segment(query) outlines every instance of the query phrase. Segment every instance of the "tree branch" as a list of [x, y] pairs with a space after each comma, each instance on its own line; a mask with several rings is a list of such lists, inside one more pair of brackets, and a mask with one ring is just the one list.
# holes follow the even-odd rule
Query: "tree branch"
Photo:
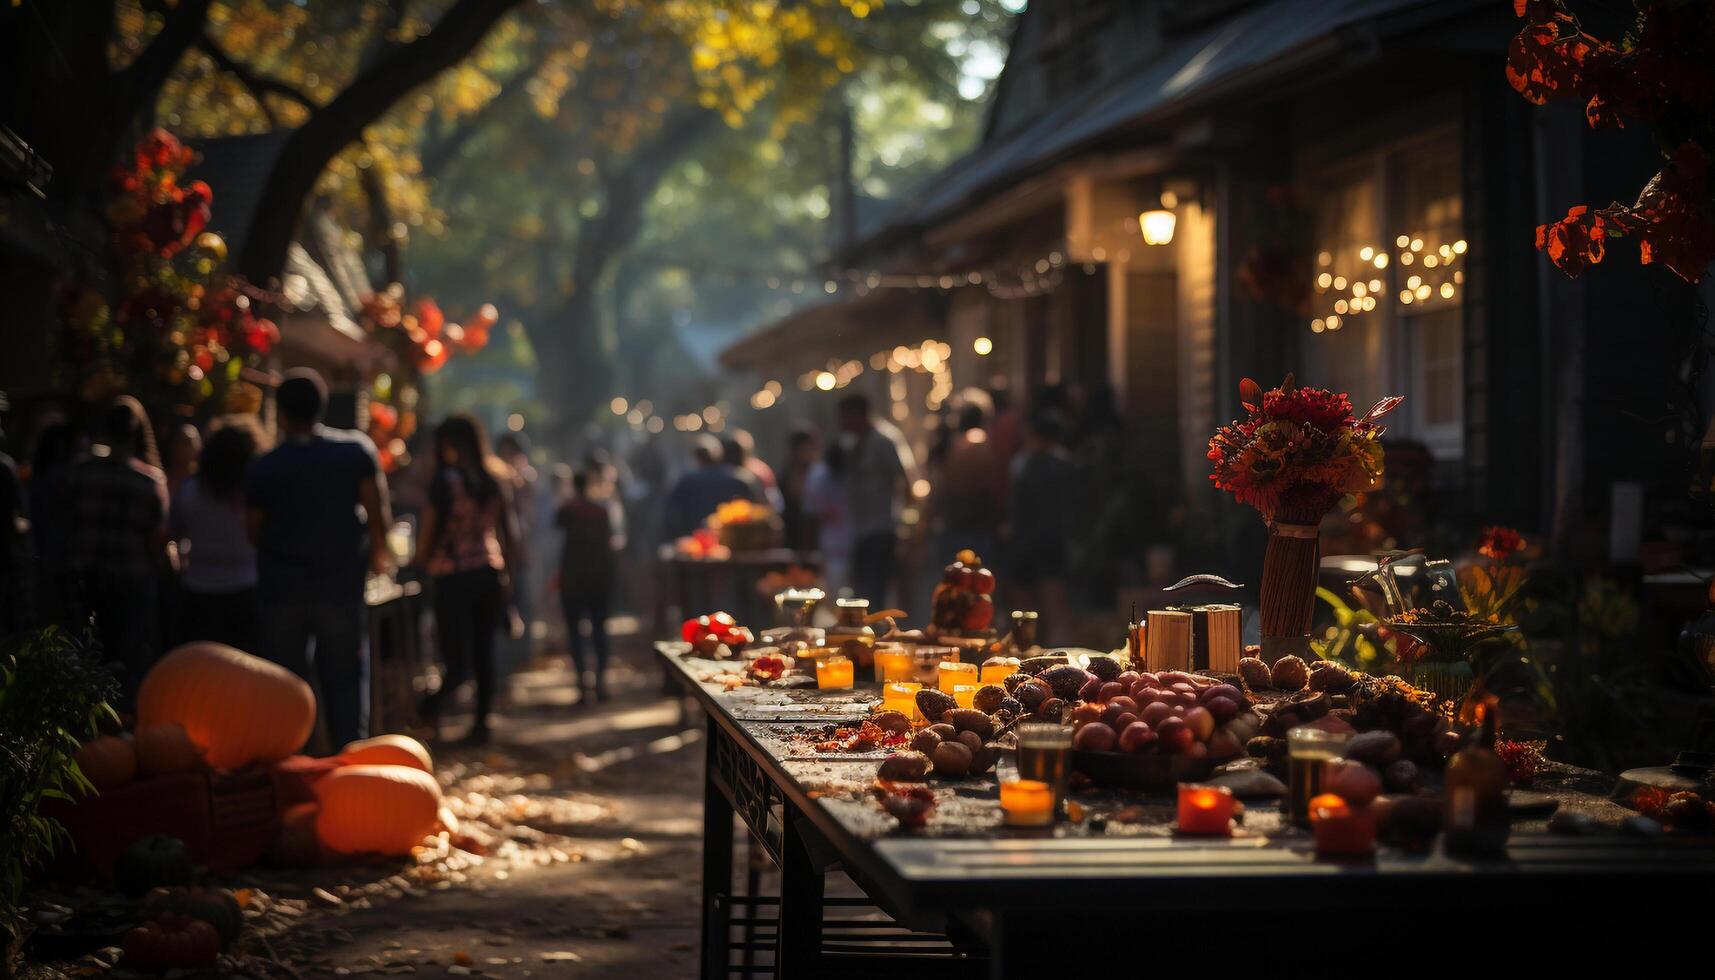
[[280, 79], [260, 73], [229, 55], [211, 35], [204, 31], [195, 45], [210, 58], [218, 69], [234, 76], [255, 100], [271, 126], [277, 125], [276, 117], [266, 100], [267, 95], [272, 94], [280, 96], [313, 111], [319, 106], [307, 92]]
[[513, 100], [528, 90], [528, 83], [534, 76], [533, 69], [525, 69], [508, 78], [492, 98], [472, 112], [454, 121], [454, 127], [425, 140], [419, 151], [421, 171], [425, 176], [432, 176], [457, 156], [469, 139], [487, 125]]
[[148, 45], [128, 67], [114, 76], [114, 90], [121, 118], [128, 121], [137, 118], [146, 103], [154, 99], [171, 72], [203, 33], [213, 0], [182, 0], [169, 11], [163, 11], [164, 21], [163, 26]]
[[320, 174], [335, 155], [361, 137], [364, 128], [385, 113], [397, 100], [465, 57], [483, 40], [496, 22], [522, 0], [457, 0], [432, 29], [408, 43], [385, 50], [341, 92], [288, 137], [264, 187], [263, 199], [276, 203], [259, 214], [239, 258], [239, 269], [254, 282], [264, 283], [279, 274], [304, 204]]

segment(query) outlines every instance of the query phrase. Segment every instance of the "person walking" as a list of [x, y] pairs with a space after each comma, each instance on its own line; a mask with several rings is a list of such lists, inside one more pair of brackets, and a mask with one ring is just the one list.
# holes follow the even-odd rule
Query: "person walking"
[[908, 449], [880, 428], [872, 415], [868, 398], [859, 392], [845, 396], [839, 403], [841, 477], [847, 489], [853, 540], [851, 578], [857, 597], [870, 599], [873, 607], [886, 607], [888, 589], [893, 574], [902, 506], [907, 492], [907, 474], [915, 467]]
[[173, 540], [179, 544], [181, 606], [177, 614], [177, 641], [211, 640], [253, 653], [259, 649], [256, 551], [246, 531], [245, 479], [252, 462], [266, 447], [266, 438], [254, 416], [237, 415], [221, 420], [204, 442], [196, 469], [173, 498], [170, 522]]
[[785, 546], [794, 550], [805, 551], [814, 550], [817, 535], [813, 514], [805, 502], [810, 473], [821, 462], [818, 441], [815, 431], [805, 428], [793, 430], [789, 438], [787, 460], [780, 474], [780, 485]]
[[67, 469], [61, 487], [67, 515], [66, 570], [72, 594], [70, 606], [75, 621], [94, 619], [96, 633], [109, 657], [120, 664], [122, 703], [129, 706], [143, 675], [159, 650], [158, 577], [166, 557], [167, 488], [149, 420], [140, 402], [130, 396], [120, 396], [105, 411], [88, 455]]
[[[586, 469], [569, 474], [570, 492], [556, 512], [555, 522], [563, 534], [559, 586], [567, 631], [569, 648], [577, 678], [580, 704], [587, 703], [592, 688], [596, 701], [606, 701], [605, 674], [609, 651], [606, 621], [610, 611], [616, 568], [615, 556], [624, 546], [623, 538], [615, 528], [607, 500], [596, 499], [598, 474]], [[587, 620], [594, 659], [593, 684], [587, 681], [583, 626]]]
[[385, 534], [391, 522], [387, 485], [374, 444], [362, 433], [322, 425], [327, 403], [327, 385], [314, 369], [289, 370], [275, 395], [283, 435], [278, 445], [251, 465], [243, 485], [249, 526], [257, 557], [257, 591], [263, 655], [318, 686], [318, 702], [327, 732], [337, 746], [367, 735], [369, 677], [365, 572], [384, 574], [392, 565]]
[[1025, 444], [1015, 461], [1011, 483], [1011, 513], [1007, 587], [1009, 604], [1018, 609], [1034, 609], [1041, 613], [1042, 625], [1039, 639], [1052, 631], [1064, 636], [1069, 616], [1067, 579], [1070, 562], [1070, 542], [1081, 516], [1069, 502], [1068, 488], [1075, 485], [1078, 467], [1064, 447], [1067, 427], [1057, 412], [1038, 412], [1031, 420]]
[[504, 624], [511, 636], [521, 636], [524, 628], [513, 598], [508, 572], [516, 563], [516, 530], [511, 499], [513, 474], [489, 449], [481, 425], [472, 415], [450, 415], [437, 427], [434, 439], [435, 468], [422, 514], [418, 558], [432, 581], [434, 615], [445, 671], [440, 688], [423, 703], [424, 714], [435, 721], [451, 693], [474, 679], [474, 721], [463, 741], [472, 744], [485, 744], [490, 735], [489, 718], [496, 686], [494, 653], [497, 634]]

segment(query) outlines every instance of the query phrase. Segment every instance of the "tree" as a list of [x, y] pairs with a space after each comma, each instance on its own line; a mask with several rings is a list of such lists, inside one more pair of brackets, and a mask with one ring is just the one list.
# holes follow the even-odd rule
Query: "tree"
[[188, 57], [200, 52], [245, 87], [262, 117], [271, 115], [270, 96], [296, 101], [304, 113], [266, 179], [264, 199], [274, 204], [259, 214], [238, 261], [239, 270], [259, 283], [278, 275], [305, 201], [329, 162], [404, 96], [467, 56], [519, 0], [451, 0], [437, 19], [420, 23], [406, 14], [403, 0], [386, 3], [385, 16], [369, 17], [376, 7], [323, 0], [314, 12], [348, 24], [354, 15], [372, 23], [372, 35], [362, 58], [342, 85], [322, 102], [238, 58], [215, 41], [218, 26], [233, 24], [235, 11], [254, 18], [294, 4], [217, 4], [212, 0], [141, 0], [140, 4], [119, 0], [21, 0], [0, 14], [0, 64], [7, 65], [5, 120], [56, 169], [49, 191], [57, 208], [86, 217], [97, 210], [109, 167], [153, 120], [159, 96]]

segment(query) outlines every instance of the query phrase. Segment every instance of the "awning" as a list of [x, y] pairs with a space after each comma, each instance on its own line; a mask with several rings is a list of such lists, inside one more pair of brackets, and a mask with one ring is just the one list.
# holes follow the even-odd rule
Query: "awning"
[[943, 321], [929, 315], [934, 304], [925, 304], [916, 290], [880, 289], [851, 299], [831, 301], [797, 310], [723, 349], [719, 362], [728, 369], [792, 374], [819, 366], [830, 359], [865, 359], [875, 351], [904, 344], [917, 344], [926, 339], [941, 339]]
[[896, 216], [889, 224], [922, 225], [934, 223], [1121, 130], [1161, 121], [1196, 104], [1261, 83], [1281, 73], [1355, 48], [1354, 29], [1378, 27], [1376, 20], [1398, 16], [1414, 27], [1464, 16], [1468, 10], [1494, 6], [1493, 0], [1275, 0], [1257, 5], [1173, 42], [1138, 70], [1115, 81], [1080, 104], [1062, 104], [1026, 126], [985, 143], [944, 170], [926, 195]]

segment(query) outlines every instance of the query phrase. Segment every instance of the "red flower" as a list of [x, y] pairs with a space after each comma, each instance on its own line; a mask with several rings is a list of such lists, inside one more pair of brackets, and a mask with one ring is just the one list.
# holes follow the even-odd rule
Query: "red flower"
[[1606, 216], [1599, 212], [1591, 214], [1587, 206], [1581, 205], [1570, 209], [1566, 217], [1555, 223], [1539, 226], [1536, 233], [1536, 247], [1547, 254], [1551, 262], [1567, 275], [1576, 278], [1594, 264], [1600, 263], [1604, 257], [1608, 223]]
[[1497, 525], [1484, 528], [1479, 538], [1478, 545], [1478, 554], [1495, 561], [1503, 561], [1523, 550], [1527, 543], [1517, 529]]

